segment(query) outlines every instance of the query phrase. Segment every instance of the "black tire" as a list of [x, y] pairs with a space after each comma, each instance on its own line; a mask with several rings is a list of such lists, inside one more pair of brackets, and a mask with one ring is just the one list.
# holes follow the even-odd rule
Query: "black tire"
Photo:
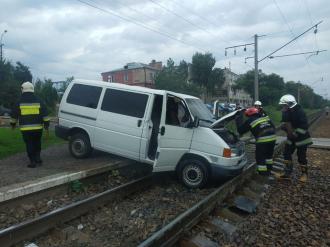
[[73, 156], [78, 159], [80, 159], [89, 157], [92, 152], [93, 149], [92, 149], [88, 135], [87, 135], [83, 133], [77, 133], [73, 135], [72, 135], [69, 142], [69, 150], [72, 156]]
[[205, 163], [198, 159], [190, 158], [184, 160], [180, 163], [179, 176], [179, 177], [182, 182], [186, 187], [195, 189], [196, 188], [202, 188], [207, 184], [209, 175], [208, 169], [207, 168]]

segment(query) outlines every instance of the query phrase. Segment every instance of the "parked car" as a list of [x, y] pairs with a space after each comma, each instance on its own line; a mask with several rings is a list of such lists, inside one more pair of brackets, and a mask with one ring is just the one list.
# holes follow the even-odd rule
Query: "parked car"
[[11, 110], [2, 106], [0, 106], [0, 116], [4, 116], [9, 117], [11, 113]]
[[75, 80], [69, 85], [62, 98], [59, 109], [59, 122], [55, 129], [56, 136], [69, 140], [69, 149], [72, 155], [77, 158], [85, 158], [89, 156], [94, 148], [99, 150], [153, 165], [153, 172], [175, 171], [186, 186], [192, 188], [203, 187], [212, 177], [227, 176], [235, 176], [242, 171], [247, 162], [243, 143], [239, 141], [238, 137], [224, 127], [225, 118], [216, 121], [211, 113], [200, 99], [189, 95], [180, 94], [173, 92], [119, 84], [84, 80]]

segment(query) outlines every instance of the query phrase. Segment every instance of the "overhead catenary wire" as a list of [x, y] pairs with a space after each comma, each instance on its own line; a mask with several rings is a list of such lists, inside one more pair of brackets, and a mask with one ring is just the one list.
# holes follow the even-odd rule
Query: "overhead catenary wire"
[[[129, 17], [121, 16], [123, 15], [118, 14], [111, 10], [105, 9], [96, 5], [95, 2], [91, 1], [88, 2], [83, 0], [75, 0], [83, 4], [103, 12], [110, 15], [114, 16], [128, 22], [132, 23], [150, 31], [158, 34], [173, 40], [181, 43], [187, 46], [189, 46], [204, 52], [206, 52], [207, 51], [194, 45], [181, 40], [174, 37], [170, 35], [163, 32], [157, 30], [148, 26], [133, 19]], [[94, 4], [90, 3], [91, 2], [93, 2]]]
[[296, 40], [303, 35], [318, 25], [324, 21], [319, 21], [318, 23], [309, 28], [305, 31], [299, 35], [295, 37], [291, 40], [280, 47], [266, 56], [259, 60], [258, 62], [260, 62], [264, 60], [272, 55], [278, 51], [285, 47], [291, 43]]
[[204, 28], [198, 25], [197, 25], [189, 20], [187, 18], [183, 17], [175, 12], [153, 0], [149, 0], [149, 1], [163, 9], [180, 19], [181, 19], [187, 23], [188, 23], [193, 26], [199, 29], [200, 30], [212, 35], [214, 35], [214, 34], [208, 31]]
[[[273, 0], [274, 4], [276, 5], [277, 9], [279, 12], [281, 16], [288, 28], [292, 36], [294, 37], [295, 35], [292, 30], [292, 29], [287, 20], [281, 9], [278, 4], [276, 0]], [[305, 56], [305, 60], [307, 64], [308, 68], [309, 69], [311, 74], [313, 74], [313, 76], [315, 76], [314, 72], [311, 67], [309, 60]], [[302, 50], [302, 49], [299, 42], [298, 43], [299, 49]], [[317, 27], [317, 25], [314, 26]]]
[[[308, 14], [311, 24], [313, 23], [313, 21], [311, 13], [308, 5], [307, 0], [302, 0], [306, 8], [306, 10]], [[315, 33], [314, 38], [316, 49], [319, 49], [316, 37], [316, 35]]]
[[327, 51], [328, 50], [318, 50], [316, 51], [304, 52], [298, 53], [294, 53], [281, 55], [273, 56], [269, 56], [270, 59], [283, 57], [294, 56], [298, 55], [311, 54], [316, 54]]

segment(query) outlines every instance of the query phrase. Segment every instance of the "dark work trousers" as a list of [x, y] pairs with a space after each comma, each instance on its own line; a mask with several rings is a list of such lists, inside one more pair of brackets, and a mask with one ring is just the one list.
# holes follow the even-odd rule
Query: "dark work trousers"
[[307, 159], [306, 157], [307, 147], [306, 145], [297, 147], [293, 141], [293, 143], [292, 145], [286, 144], [285, 146], [283, 155], [285, 160], [292, 161], [292, 155], [297, 148], [297, 151], [298, 163], [302, 165], [307, 165]]
[[257, 166], [257, 171], [258, 169], [259, 174], [264, 175], [269, 175], [271, 171], [273, 163], [273, 156], [275, 144], [275, 141], [271, 141], [273, 142], [256, 143], [255, 157]]
[[23, 140], [24, 140], [26, 146], [26, 150], [29, 158], [31, 162], [38, 162], [36, 161], [40, 160], [41, 144], [42, 130], [34, 130], [32, 131], [22, 131]]

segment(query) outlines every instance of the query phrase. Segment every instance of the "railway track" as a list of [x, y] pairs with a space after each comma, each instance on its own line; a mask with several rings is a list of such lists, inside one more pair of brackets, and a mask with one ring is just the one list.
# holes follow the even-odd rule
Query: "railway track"
[[[225, 206], [219, 207], [225, 200], [230, 201], [231, 207], [235, 204], [236, 209], [251, 213], [254, 211], [256, 206], [262, 195], [257, 195], [264, 192], [262, 190], [263, 185], [259, 184], [258, 188], [255, 188], [256, 184], [246, 184], [256, 173], [255, 164], [251, 164], [243, 173], [223, 185], [215, 191], [195, 205], [180, 215], [171, 222], [137, 246], [142, 247], [163, 247], [172, 246], [180, 242], [181, 245], [186, 246], [198, 246], [199, 243], [205, 243], [199, 246], [218, 246], [213, 242], [207, 242], [210, 240], [199, 237], [188, 239], [183, 238], [186, 232], [199, 223], [203, 219], [210, 215], [210, 213], [215, 211], [220, 212], [215, 220], [207, 220], [208, 227], [217, 228], [217, 231], [224, 233], [230, 238], [235, 230], [236, 226], [228, 222], [228, 218], [242, 218], [239, 214], [235, 214], [235, 212], [228, 211], [228, 204], [224, 203]], [[318, 112], [310, 116], [310, 125], [312, 125], [321, 117], [322, 113]], [[284, 146], [284, 141], [275, 147], [274, 154], [275, 157], [280, 154]], [[245, 193], [241, 191], [248, 188], [250, 197], [247, 197], [240, 195]], [[235, 193], [239, 194], [234, 198], [228, 198]], [[262, 183], [268, 182], [265, 180], [261, 180]], [[246, 185], [244, 188], [240, 187], [244, 184]], [[253, 198], [251, 198], [251, 193], [253, 194]], [[279, 127], [276, 131], [280, 131]], [[250, 139], [246, 139], [247, 143]], [[250, 157], [251, 153], [252, 149], [250, 149]]]
[[[60, 224], [71, 221], [92, 210], [108, 203], [122, 200], [130, 195], [145, 191], [147, 188], [152, 186], [153, 182], [151, 176], [146, 176], [115, 188], [103, 192], [83, 200], [55, 210], [30, 220], [9, 227], [0, 231], [0, 240], [1, 246], [10, 246], [28, 239], [32, 239], [50, 229], [54, 228]], [[180, 237], [189, 229], [199, 222], [204, 216], [209, 214], [214, 209], [215, 205], [227, 198], [231, 194], [240, 186], [248, 180], [254, 175], [255, 167], [251, 164], [241, 175], [227, 182], [218, 189], [211, 189], [211, 193], [173, 220], [146, 240], [139, 245], [142, 246], [170, 246], [177, 242]], [[248, 159], [253, 161], [253, 145], [248, 144], [247, 149]], [[313, 123], [320, 115], [316, 115], [311, 117]], [[276, 149], [278, 152], [282, 146], [280, 145]]]

